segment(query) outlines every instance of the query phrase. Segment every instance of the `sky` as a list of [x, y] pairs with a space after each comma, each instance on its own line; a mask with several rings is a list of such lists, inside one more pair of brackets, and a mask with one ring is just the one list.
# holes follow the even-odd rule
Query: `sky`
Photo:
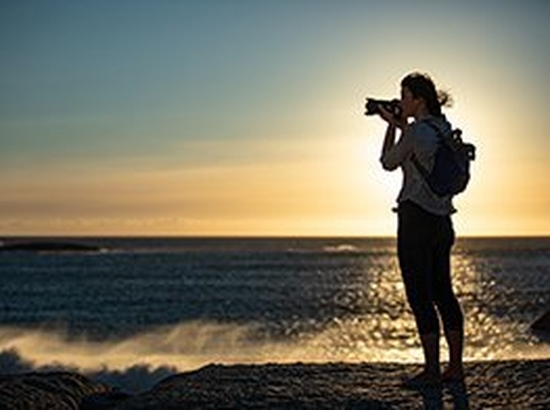
[[306, 0], [270, 1], [183, 1], [101, 0], [90, 2], [1, 0], [0, 11], [0, 235], [125, 235], [384, 236], [396, 233], [396, 217], [391, 211], [400, 186], [401, 172], [385, 172], [378, 161], [385, 127], [380, 119], [363, 116], [365, 97], [392, 98], [398, 96], [400, 79], [414, 70], [429, 74], [440, 88], [452, 93], [454, 104], [445, 111], [449, 120], [464, 131], [464, 138], [479, 147], [468, 190], [456, 198], [455, 228], [460, 236], [550, 235], [550, 139], [546, 120], [549, 103], [550, 43], [550, 1], [474, 1], [310, 1]]

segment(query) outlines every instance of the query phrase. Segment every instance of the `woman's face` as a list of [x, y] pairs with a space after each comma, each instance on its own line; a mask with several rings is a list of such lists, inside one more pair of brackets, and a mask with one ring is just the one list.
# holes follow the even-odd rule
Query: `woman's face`
[[400, 104], [402, 112], [402, 116], [405, 118], [412, 117], [417, 113], [422, 102], [421, 98], [415, 98], [414, 96], [408, 87], [401, 87], [401, 99]]

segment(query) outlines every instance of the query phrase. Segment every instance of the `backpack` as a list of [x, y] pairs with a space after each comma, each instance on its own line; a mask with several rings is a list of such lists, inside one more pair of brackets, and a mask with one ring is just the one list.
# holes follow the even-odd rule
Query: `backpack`
[[413, 153], [412, 161], [433, 192], [440, 197], [459, 194], [465, 190], [470, 179], [470, 162], [474, 160], [476, 147], [472, 144], [463, 142], [462, 137], [462, 131], [459, 129], [455, 129], [445, 136], [435, 124], [428, 122], [426, 123], [436, 131], [438, 140], [437, 147], [435, 153], [433, 166], [430, 171], [425, 168]]

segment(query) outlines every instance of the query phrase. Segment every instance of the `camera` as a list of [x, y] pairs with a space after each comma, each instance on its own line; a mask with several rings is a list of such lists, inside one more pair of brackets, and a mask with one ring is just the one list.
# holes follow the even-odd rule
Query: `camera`
[[393, 114], [394, 117], [399, 118], [401, 114], [400, 102], [398, 99], [386, 100], [379, 100], [371, 98], [367, 98], [367, 102], [365, 106], [366, 110], [365, 115], [373, 115], [380, 114], [380, 107], [382, 107], [386, 110]]

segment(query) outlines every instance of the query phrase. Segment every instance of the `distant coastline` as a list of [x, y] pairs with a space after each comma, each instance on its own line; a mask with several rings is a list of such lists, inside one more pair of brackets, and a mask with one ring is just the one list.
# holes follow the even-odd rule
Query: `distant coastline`
[[54, 241], [45, 240], [43, 241], [25, 241], [0, 244], [0, 252], [98, 252], [102, 250], [102, 248], [94, 245], [76, 242]]

